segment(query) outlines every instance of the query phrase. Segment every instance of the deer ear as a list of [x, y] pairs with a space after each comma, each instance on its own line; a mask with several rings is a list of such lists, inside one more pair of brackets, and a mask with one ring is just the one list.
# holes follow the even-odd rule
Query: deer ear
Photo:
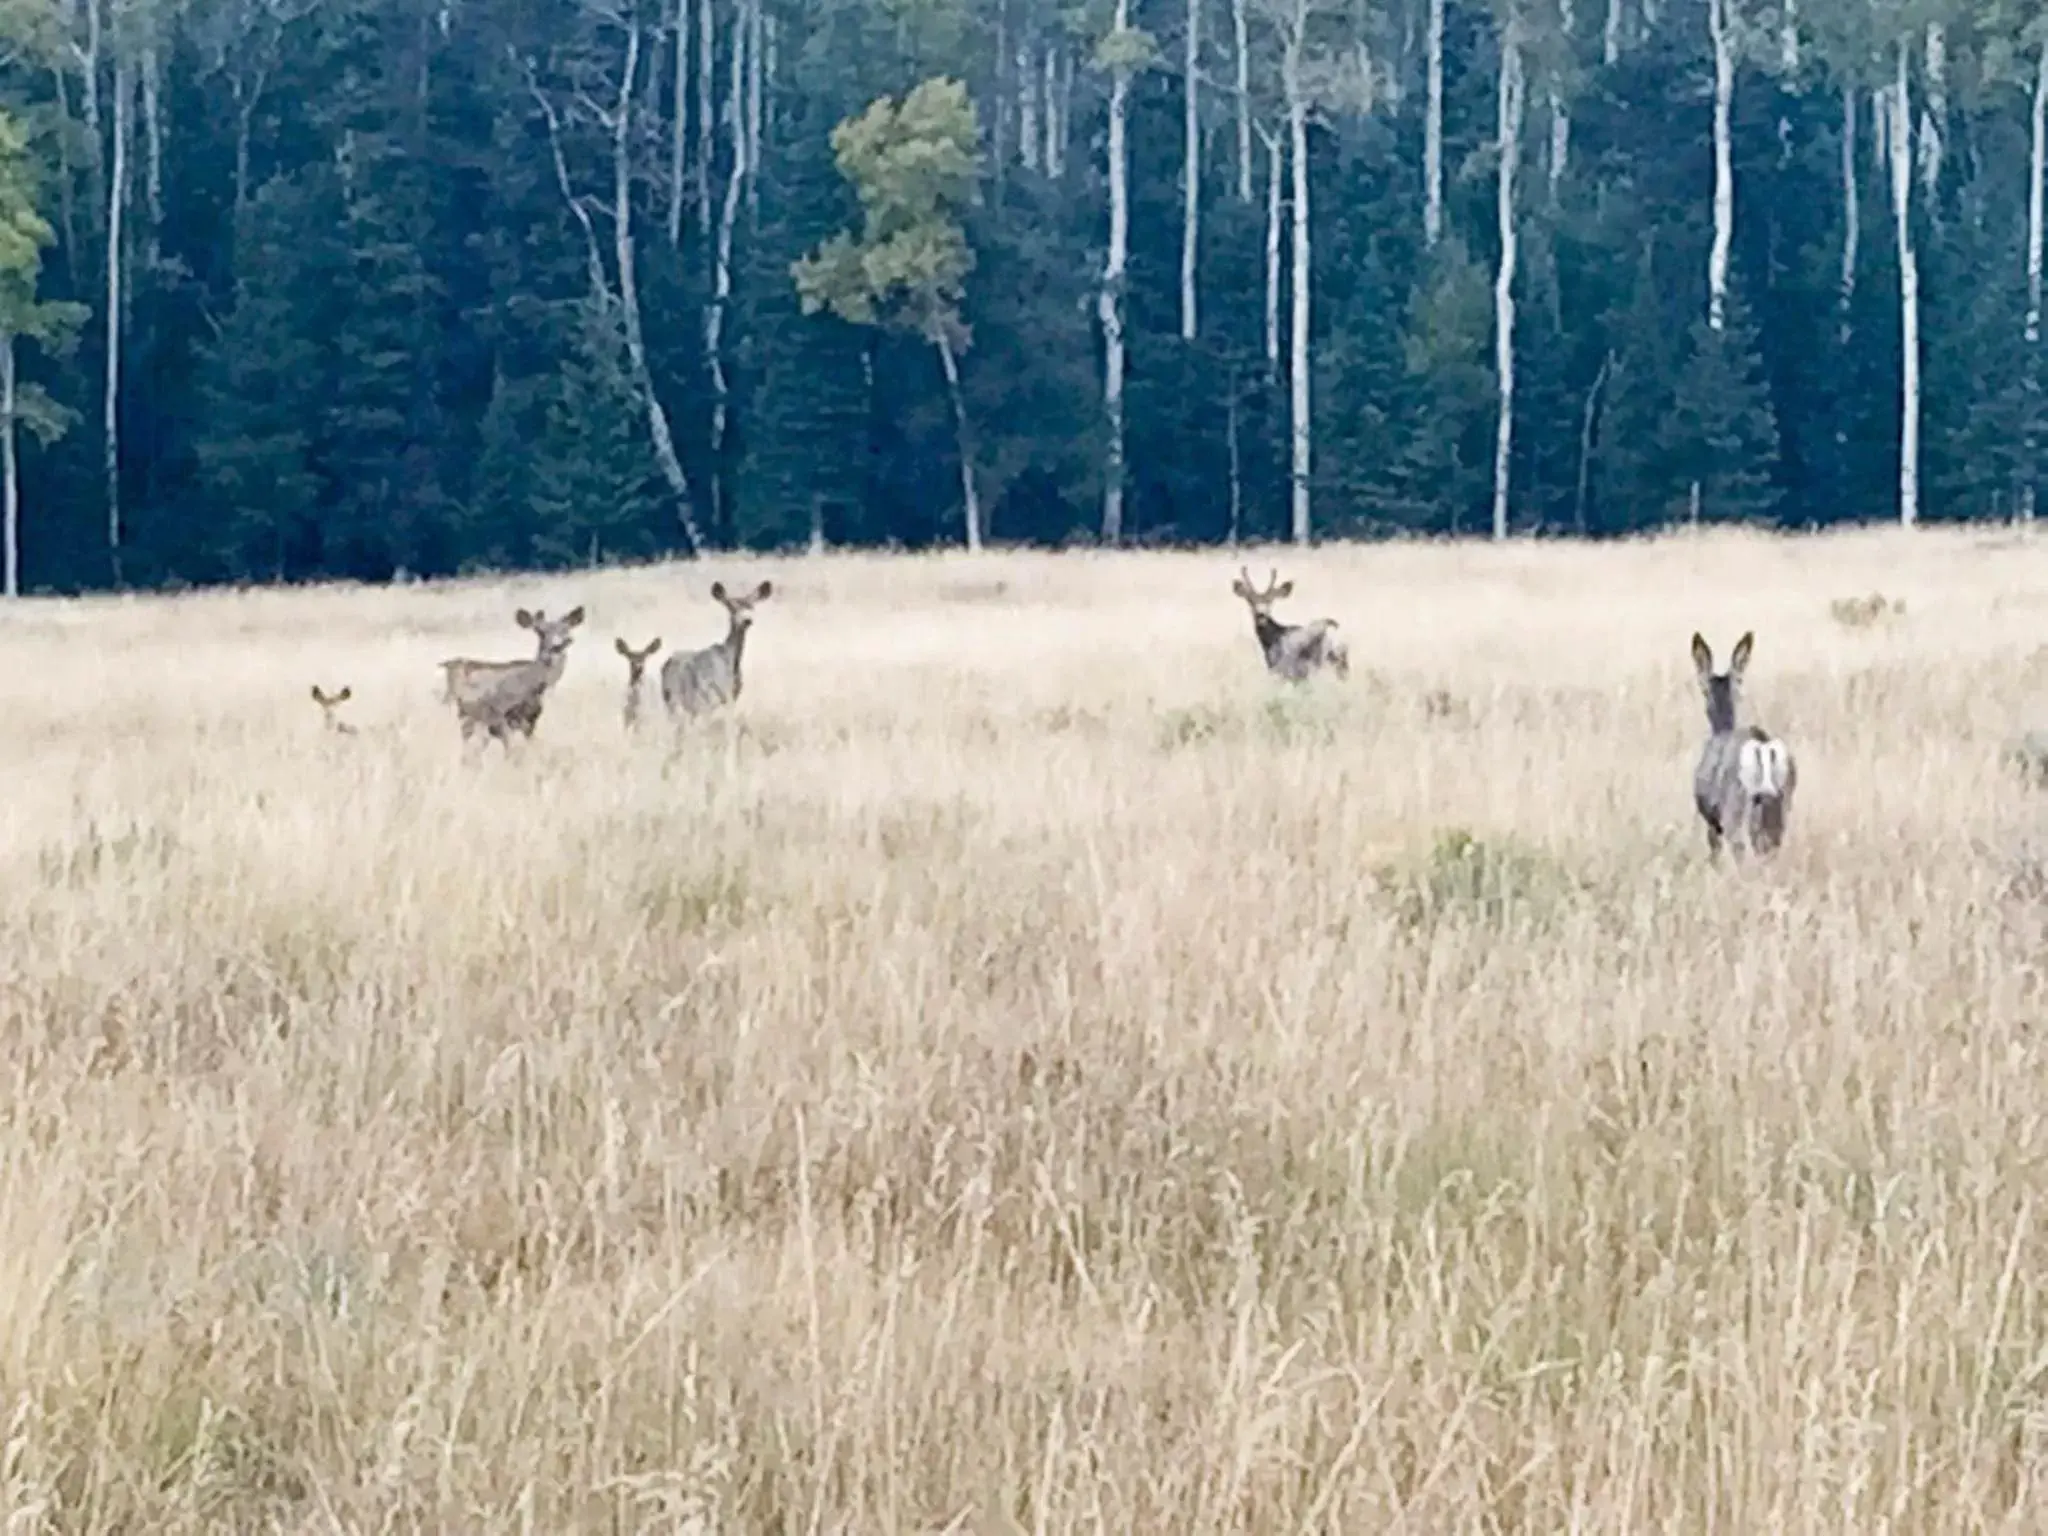
[[756, 601], [768, 598], [772, 594], [773, 588], [771, 580], [764, 579], [759, 584], [755, 596]]
[[650, 643], [645, 654], [650, 657], [661, 650], [663, 643], [661, 637], [656, 636]]
[[522, 628], [533, 628], [536, 622], [536, 615], [524, 608], [520, 608], [515, 613], [515, 623]]
[[1294, 589], [1294, 583], [1289, 580], [1276, 587], [1271, 595], [1276, 599], [1289, 597]]
[[566, 625], [571, 626], [580, 625], [585, 620], [585, 608], [580, 604], [563, 617], [562, 622]]
[[1753, 646], [1753, 632], [1745, 632], [1735, 645], [1730, 658], [1730, 675], [1739, 675], [1746, 669]]
[[338, 704], [352, 699], [352, 686], [345, 685], [334, 698], [334, 702]]
[[320, 687], [317, 683], [312, 685], [310, 690], [312, 699], [317, 703], [325, 704], [325, 699]]
[[1231, 589], [1234, 595], [1249, 600], [1250, 594], [1242, 578], [1234, 578], [1231, 585]]
[[615, 648], [618, 654], [629, 660], [633, 659], [633, 652], [623, 637], [615, 637]]
[[1700, 633], [1695, 632], [1691, 641], [1691, 655], [1697, 672], [1703, 680], [1712, 675], [1713, 660], [1710, 646]]
[[712, 598], [722, 603], [727, 601], [727, 593], [722, 581], [714, 581], [711, 591]]

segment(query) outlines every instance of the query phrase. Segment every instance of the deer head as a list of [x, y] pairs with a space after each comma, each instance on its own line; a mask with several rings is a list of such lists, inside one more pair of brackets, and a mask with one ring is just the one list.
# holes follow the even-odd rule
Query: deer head
[[656, 637], [643, 648], [636, 650], [619, 636], [615, 641], [615, 650], [626, 662], [628, 669], [627, 693], [624, 709], [625, 723], [630, 726], [637, 723], [648, 661], [661, 649], [663, 643], [661, 637]]
[[531, 630], [536, 635], [538, 659], [549, 659], [564, 654], [573, 640], [572, 631], [585, 620], [585, 609], [580, 605], [558, 619], [549, 620], [543, 610], [530, 611], [522, 608], [515, 611], [515, 622], [519, 627]]
[[352, 686], [345, 685], [333, 694], [328, 694], [316, 683], [311, 686], [311, 697], [321, 709], [325, 728], [335, 733], [350, 735], [356, 734], [354, 726], [338, 718], [339, 707], [352, 698]]
[[729, 639], [743, 636], [753, 621], [753, 607], [772, 594], [772, 582], [763, 579], [751, 594], [737, 594], [729, 592], [722, 581], [715, 582], [711, 590], [712, 597], [726, 608], [730, 620]]

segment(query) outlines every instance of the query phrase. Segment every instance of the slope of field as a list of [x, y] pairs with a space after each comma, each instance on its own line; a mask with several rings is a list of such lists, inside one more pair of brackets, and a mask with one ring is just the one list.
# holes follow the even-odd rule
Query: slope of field
[[[1605, 549], [1396, 546], [1254, 556], [1298, 583], [1281, 616], [1340, 618], [1353, 678], [1290, 691], [1266, 679], [1223, 555], [741, 561], [493, 584], [24, 605], [0, 614], [0, 1060], [0, 1515], [9, 1530], [1390, 1531], [2041, 1529], [2048, 1520], [2048, 1058], [2032, 795], [1999, 769], [2002, 739], [2048, 717], [2048, 549], [1979, 532], [1789, 540], [1720, 536]], [[1704, 720], [1686, 649], [1697, 626], [1721, 654], [1753, 626], [1750, 702], [1798, 751], [1801, 781], [1786, 853], [1766, 869], [1708, 869], [1688, 783]], [[683, 734], [621, 731], [618, 637], [702, 645], [723, 630], [709, 580], [769, 577], [736, 710]], [[463, 756], [435, 662], [526, 653], [515, 604], [591, 613], [533, 743]], [[354, 685], [355, 737], [323, 734], [311, 683]], [[1829, 602], [1875, 589], [1908, 601], [1902, 618], [1844, 624]]]

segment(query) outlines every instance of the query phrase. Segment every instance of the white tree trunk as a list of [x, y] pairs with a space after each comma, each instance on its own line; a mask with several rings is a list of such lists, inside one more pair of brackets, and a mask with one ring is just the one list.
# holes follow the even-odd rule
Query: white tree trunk
[[1708, 22], [1714, 57], [1714, 95], [1712, 125], [1714, 160], [1713, 229], [1708, 272], [1708, 319], [1711, 330], [1719, 333], [1724, 325], [1734, 210], [1731, 113], [1734, 84], [1733, 44], [1727, 27], [1726, 0], [1708, 0]]
[[643, 37], [636, 11], [629, 24], [626, 51], [612, 125], [614, 185], [613, 214], [615, 259], [624, 332], [636, 386], [641, 395], [657, 464], [676, 502], [679, 522], [693, 554], [701, 553], [703, 542], [692, 511], [690, 486], [675, 446], [668, 417], [656, 391], [646, 351], [637, 281], [632, 215], [631, 108]]
[[0, 594], [11, 600], [20, 595], [19, 490], [16, 449], [17, 427], [16, 341], [12, 334], [0, 335], [0, 546], [5, 546], [0, 558]]
[[1044, 101], [1044, 148], [1043, 157], [1046, 175], [1057, 180], [1063, 173], [1061, 150], [1063, 136], [1059, 119], [1058, 60], [1055, 46], [1048, 44], [1044, 51], [1042, 69], [1042, 86]]
[[1605, 66], [1611, 68], [1618, 62], [1621, 53], [1623, 24], [1623, 0], [1608, 0], [1603, 35], [1603, 61]]
[[[1101, 522], [1101, 539], [1112, 546], [1122, 539], [1125, 457], [1123, 392], [1125, 361], [1122, 302], [1127, 254], [1129, 217], [1126, 125], [1130, 77], [1128, 69], [1120, 65], [1113, 69], [1108, 119], [1109, 239], [1098, 296], [1098, 311], [1105, 347], [1103, 397], [1107, 442]], [[1117, 0], [1112, 36], [1120, 41], [1128, 26], [1129, 0]]]
[[1780, 17], [1780, 68], [1787, 77], [1796, 74], [1800, 66], [1800, 41], [1798, 27], [1798, 0], [1784, 0]]
[[1938, 188], [1945, 146], [1944, 141], [1948, 117], [1946, 82], [1946, 33], [1941, 21], [1928, 21], [1925, 33], [1925, 59], [1928, 105], [1921, 118], [1918, 148], [1918, 164], [1925, 190], [1931, 199]]
[[133, 90], [131, 68], [125, 57], [116, 62], [114, 86], [112, 163], [107, 195], [108, 206], [106, 252], [106, 342], [103, 392], [104, 470], [108, 547], [117, 584], [121, 578], [123, 534], [119, 479], [120, 463], [119, 415], [122, 326], [124, 315], [124, 218], [128, 189], [128, 152], [130, 135], [130, 101]]
[[1027, 47], [1021, 44], [1017, 49], [1015, 64], [1019, 98], [1018, 109], [1020, 158], [1026, 170], [1037, 171], [1040, 165], [1039, 108], [1040, 84]]
[[1860, 240], [1860, 199], [1856, 150], [1858, 119], [1855, 87], [1849, 84], [1842, 89], [1843, 120], [1842, 125], [1841, 168], [1843, 203], [1843, 244], [1838, 293], [1839, 333], [1844, 347], [1850, 342]]
[[696, 189], [700, 231], [708, 244], [712, 228], [711, 172], [716, 148], [715, 90], [714, 85], [716, 30], [714, 0], [695, 0], [698, 13], [698, 51], [696, 75], [697, 135]]
[[961, 475], [966, 544], [969, 552], [978, 553], [983, 547], [982, 524], [974, 466], [973, 446], [956, 357], [950, 341], [941, 331], [934, 343], [940, 357], [956, 424], [956, 439]]
[[761, 161], [763, 114], [763, 63], [764, 45], [762, 0], [745, 0], [741, 24], [746, 34], [747, 87], [745, 140], [747, 144], [747, 198], [750, 227], [757, 228], [759, 213], [759, 168]]
[[1280, 354], [1279, 335], [1279, 304], [1281, 280], [1281, 215], [1282, 205], [1281, 178], [1283, 161], [1281, 143], [1276, 135], [1264, 135], [1268, 161], [1265, 255], [1265, 295], [1264, 318], [1265, 351], [1270, 379], [1277, 380]]
[[1252, 199], [1252, 126], [1250, 84], [1250, 47], [1246, 0], [1231, 0], [1235, 48], [1234, 57], [1236, 76], [1237, 185], [1239, 200], [1248, 204]]
[[[2027, 303], [2025, 326], [2027, 379], [2032, 383], [2038, 381], [2043, 289], [2044, 199], [2048, 194], [2043, 178], [2048, 175], [2048, 42], [2043, 43], [2038, 61], [2032, 101], [2030, 171], [2026, 261]], [[2035, 513], [2036, 489], [2034, 479], [2036, 466], [2030, 451], [2021, 493], [2021, 520], [2032, 523]], [[2029, 422], [2030, 440], [2034, 433], [2034, 422]]]
[[157, 48], [152, 44], [145, 48], [143, 55], [142, 93], [145, 149], [145, 185], [149, 221], [146, 233], [147, 266], [152, 270], [157, 265], [164, 214], [163, 201], [163, 177], [164, 147], [163, 143], [160, 63]]
[[1426, 59], [1426, 97], [1424, 133], [1424, 231], [1426, 248], [1433, 250], [1441, 238], [1443, 217], [1443, 148], [1445, 0], [1429, 0], [1425, 49]]
[[[1184, 60], [1184, 158], [1183, 221], [1181, 263], [1181, 339], [1191, 342], [1197, 337], [1197, 280], [1199, 239], [1201, 148], [1198, 84], [1200, 56], [1200, 0], [1187, 0]], [[1124, 0], [1119, 0], [1119, 11], [1123, 10]]]
[[1290, 270], [1291, 306], [1290, 363], [1290, 474], [1292, 538], [1298, 544], [1308, 544], [1311, 534], [1312, 417], [1309, 367], [1312, 289], [1309, 182], [1307, 155], [1307, 99], [1302, 67], [1308, 16], [1308, 0], [1296, 0], [1293, 30], [1288, 41], [1284, 65], [1288, 115], [1292, 203], [1290, 214], [1292, 241]]
[[691, 0], [675, 0], [674, 25], [674, 49], [671, 100], [669, 191], [667, 214], [667, 233], [672, 250], [680, 250], [687, 178], [689, 69], [691, 44]]
[[1897, 49], [1897, 73], [1888, 104], [1890, 168], [1898, 253], [1902, 362], [1902, 408], [1900, 434], [1899, 507], [1901, 524], [1910, 527], [1917, 523], [1920, 417], [1919, 302], [1917, 260], [1911, 232], [1912, 154], [1912, 115], [1909, 85], [1909, 53], [1903, 40]]
[[[1569, 106], [1565, 102], [1553, 72], [1548, 94], [1550, 129], [1548, 161], [1548, 194], [1552, 207], [1556, 205], [1568, 163], [1571, 123]], [[1568, 45], [1574, 25], [1574, 15], [1571, 0], [1558, 0], [1558, 21], [1563, 41]]]
[[[731, 157], [713, 257], [713, 293], [705, 315], [705, 352], [713, 389], [710, 445], [715, 462], [724, 445], [727, 422], [729, 389], [722, 358], [723, 321], [732, 293], [732, 261], [735, 228], [750, 164], [744, 101], [748, 31], [743, 17], [736, 15], [729, 52], [728, 90], [725, 119], [728, 126]], [[723, 495], [722, 479], [714, 468], [713, 497], [716, 503]], [[700, 0], [708, 8], [712, 0]]]
[[1497, 141], [1497, 210], [1500, 256], [1495, 285], [1496, 364], [1498, 387], [1498, 410], [1493, 485], [1493, 535], [1496, 540], [1506, 539], [1509, 527], [1510, 470], [1513, 438], [1515, 367], [1515, 306], [1513, 288], [1517, 259], [1516, 183], [1521, 148], [1524, 88], [1521, 40], [1515, 22], [1505, 22], [1498, 92]]

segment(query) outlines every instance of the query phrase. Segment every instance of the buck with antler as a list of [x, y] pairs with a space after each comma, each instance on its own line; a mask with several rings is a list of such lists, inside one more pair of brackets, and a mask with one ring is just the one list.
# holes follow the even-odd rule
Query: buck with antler
[[530, 738], [542, 711], [545, 696], [561, 676], [575, 627], [584, 622], [584, 608], [579, 606], [560, 618], [549, 620], [542, 611], [517, 610], [515, 623], [535, 633], [537, 654], [530, 660], [489, 662], [460, 658], [443, 661], [448, 697], [455, 705], [465, 742], [481, 730], [503, 743], [513, 731]]
[[728, 631], [723, 640], [701, 650], [673, 653], [664, 664], [661, 673], [662, 700], [672, 716], [696, 716], [735, 702], [742, 690], [742, 660], [747, 633], [753, 622], [753, 606], [772, 595], [772, 582], [763, 579], [752, 594], [730, 594], [722, 582], [714, 582], [710, 595], [728, 610]]
[[1293, 593], [1293, 581], [1281, 582], [1276, 569], [1270, 572], [1268, 585], [1262, 590], [1254, 587], [1247, 568], [1241, 568], [1240, 577], [1233, 582], [1232, 591], [1250, 607], [1256, 637], [1269, 671], [1290, 681], [1301, 682], [1319, 669], [1328, 668], [1340, 678], [1348, 677], [1348, 647], [1336, 633], [1337, 622], [1326, 617], [1300, 624], [1284, 624], [1272, 615], [1273, 604]]

